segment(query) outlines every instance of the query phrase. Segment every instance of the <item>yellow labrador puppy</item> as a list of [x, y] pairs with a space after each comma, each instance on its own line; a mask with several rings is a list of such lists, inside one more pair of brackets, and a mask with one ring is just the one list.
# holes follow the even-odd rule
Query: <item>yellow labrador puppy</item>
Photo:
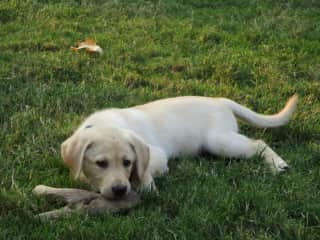
[[225, 98], [215, 98], [190, 96], [164, 99], [125, 109], [109, 109], [97, 112], [88, 117], [73, 134], [72, 136], [62, 143], [61, 152], [65, 163], [71, 170], [75, 178], [83, 176], [106, 197], [111, 199], [124, 197], [134, 187], [141, 187], [149, 189], [155, 188], [153, 178], [158, 176], [168, 171], [167, 162], [169, 157], [174, 157], [184, 154], [196, 154], [202, 150], [221, 156], [240, 158], [249, 158], [257, 154], [261, 155], [274, 172], [281, 172], [288, 168], [287, 163], [279, 156], [262, 140], [254, 140], [238, 133], [237, 117], [252, 125], [265, 128], [277, 127], [286, 124], [296, 108], [298, 96], [294, 95], [287, 103], [283, 110], [274, 115], [263, 115], [256, 113], [233, 101]]

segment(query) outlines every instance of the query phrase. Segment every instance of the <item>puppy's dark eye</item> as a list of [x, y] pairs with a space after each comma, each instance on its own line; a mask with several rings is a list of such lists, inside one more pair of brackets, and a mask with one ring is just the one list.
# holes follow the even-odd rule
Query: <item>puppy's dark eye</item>
[[123, 160], [123, 165], [126, 167], [130, 166], [131, 163], [132, 162], [126, 159]]
[[108, 166], [108, 161], [104, 160], [100, 160], [102, 161], [97, 161], [96, 164], [101, 168], [107, 168]]

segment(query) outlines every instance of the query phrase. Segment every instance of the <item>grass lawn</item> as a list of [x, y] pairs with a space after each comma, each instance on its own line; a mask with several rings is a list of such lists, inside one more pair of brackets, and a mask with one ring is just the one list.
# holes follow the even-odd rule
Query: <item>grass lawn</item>
[[[320, 239], [320, 0], [261, 1], [239, 0], [150, 0], [90, 0], [1, 0], [0, 5], [0, 239]], [[98, 109], [112, 107], [126, 107], [165, 97], [185, 95], [218, 96], [228, 97], [262, 113], [273, 113], [279, 110], [294, 92], [300, 95], [298, 108], [288, 125], [278, 129], [257, 129], [241, 123], [241, 131], [253, 138], [262, 138], [291, 165], [290, 172], [274, 177], [258, 156], [248, 161], [224, 159], [210, 156], [170, 160], [170, 174], [155, 181], [161, 194], [145, 194], [137, 207], [125, 213], [95, 217], [74, 216], [70, 218], [42, 224], [32, 215], [56, 207], [32, 195], [31, 190], [38, 184], [66, 187], [88, 187], [72, 180], [60, 157], [60, 145], [72, 132], [84, 117]], [[83, 52], [73, 52], [69, 48], [87, 37], [95, 39], [105, 52], [101, 57], [92, 57]]]

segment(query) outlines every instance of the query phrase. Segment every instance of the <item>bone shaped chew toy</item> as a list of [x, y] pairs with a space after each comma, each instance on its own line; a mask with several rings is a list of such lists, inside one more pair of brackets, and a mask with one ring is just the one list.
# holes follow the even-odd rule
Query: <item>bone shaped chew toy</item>
[[68, 216], [75, 212], [91, 215], [95, 215], [102, 214], [119, 212], [123, 210], [131, 208], [137, 205], [139, 200], [139, 196], [136, 192], [132, 191], [123, 199], [111, 200], [104, 198], [101, 194], [85, 190], [80, 189], [68, 188], [56, 188], [50, 187], [43, 185], [38, 185], [33, 189], [33, 193], [39, 196], [46, 196], [50, 200], [58, 200], [68, 205], [61, 208], [46, 212], [41, 213], [36, 215], [41, 220], [50, 220]]

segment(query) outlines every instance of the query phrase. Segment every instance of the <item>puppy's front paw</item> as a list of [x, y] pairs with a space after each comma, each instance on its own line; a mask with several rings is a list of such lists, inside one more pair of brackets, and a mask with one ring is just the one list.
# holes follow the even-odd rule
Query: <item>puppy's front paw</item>
[[139, 188], [139, 191], [144, 192], [153, 192], [158, 193], [158, 191], [153, 178], [150, 176], [146, 177], [145, 177], [144, 181], [142, 183]]
[[143, 191], [150, 192], [154, 192], [158, 193], [158, 191], [154, 181], [152, 181], [152, 182], [143, 186]]

